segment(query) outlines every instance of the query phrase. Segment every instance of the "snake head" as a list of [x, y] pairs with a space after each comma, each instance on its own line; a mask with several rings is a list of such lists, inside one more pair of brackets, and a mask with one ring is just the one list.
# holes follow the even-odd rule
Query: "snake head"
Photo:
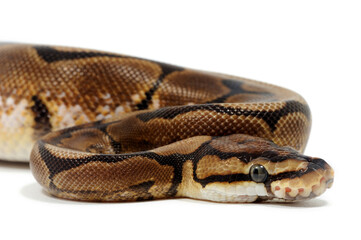
[[[289, 202], [310, 199], [318, 196], [325, 192], [326, 189], [331, 187], [333, 182], [333, 170], [323, 159], [309, 157], [301, 154], [292, 148], [278, 146], [274, 142], [260, 138], [237, 134], [232, 136], [221, 137], [214, 139], [210, 142], [210, 146], [218, 157], [222, 158], [210, 160], [206, 162], [202, 159], [198, 162], [196, 171], [195, 172], [200, 182], [213, 178], [215, 182], [204, 182], [203, 186], [203, 190], [207, 197], [216, 195], [219, 201], [230, 202], [252, 202], [257, 201], [280, 202]], [[212, 172], [212, 176], [202, 179], [202, 170], [205, 170], [206, 165], [212, 166], [212, 170], [207, 169], [208, 173]]]

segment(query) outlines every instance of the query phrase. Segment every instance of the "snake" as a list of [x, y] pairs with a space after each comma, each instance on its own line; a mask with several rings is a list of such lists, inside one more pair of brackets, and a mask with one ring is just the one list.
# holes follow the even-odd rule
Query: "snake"
[[328, 163], [320, 158], [305, 156], [304, 152], [311, 128], [311, 113], [306, 101], [296, 92], [270, 84], [225, 74], [188, 68], [146, 59], [102, 51], [70, 47], [5, 43], [0, 46], [0, 158], [9, 161], [30, 162], [30, 168], [35, 178], [48, 194], [59, 198], [84, 201], [113, 202], [139, 201], [175, 198], [188, 198], [218, 202], [290, 202], [307, 200], [319, 196], [332, 186], [335, 173]]

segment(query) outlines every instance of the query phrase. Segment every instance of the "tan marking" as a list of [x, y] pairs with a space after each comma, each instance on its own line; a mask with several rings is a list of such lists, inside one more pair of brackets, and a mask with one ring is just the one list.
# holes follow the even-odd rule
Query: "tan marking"
[[211, 136], [199, 136], [191, 138], [190, 138], [180, 141], [164, 146], [151, 150], [153, 152], [159, 155], [183, 154], [189, 154], [193, 152], [197, 149], [205, 142], [211, 140]]
[[196, 174], [199, 179], [203, 179], [213, 175], [224, 175], [242, 173], [246, 173], [245, 166], [246, 168], [247, 164], [239, 160], [238, 158], [234, 157], [224, 160], [221, 160], [218, 156], [214, 155], [206, 155], [200, 160], [199, 161], [197, 165]]
[[194, 181], [193, 174], [193, 165], [191, 161], [189, 161], [191, 160], [187, 161], [183, 164], [182, 173], [182, 181], [179, 185], [177, 189], [177, 193], [176, 196], [179, 197], [183, 197], [200, 198], [200, 192], [202, 188], [201, 184]]
[[302, 161], [293, 159], [289, 159], [281, 162], [272, 162], [266, 159], [260, 158], [255, 159], [248, 163], [242, 161], [235, 157], [229, 158], [230, 159], [221, 160], [218, 156], [212, 155], [206, 155], [198, 162], [196, 172], [198, 178], [203, 179], [213, 175], [243, 174], [249, 174], [250, 169], [252, 165], [257, 164], [263, 165], [266, 169], [270, 175], [276, 175], [281, 173], [293, 171], [306, 170], [308, 165], [308, 161]]

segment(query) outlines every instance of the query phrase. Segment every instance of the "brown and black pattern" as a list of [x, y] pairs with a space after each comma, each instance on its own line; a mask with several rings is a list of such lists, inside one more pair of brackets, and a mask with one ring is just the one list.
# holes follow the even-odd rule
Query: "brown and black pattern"
[[[8, 143], [0, 152], [7, 160], [26, 160], [33, 142], [37, 141], [31, 153], [30, 162], [35, 177], [52, 195], [65, 198], [92, 201], [128, 201], [180, 197], [188, 197], [220, 201], [293, 200], [305, 199], [319, 195], [325, 184], [330, 187], [333, 177], [332, 170], [323, 160], [302, 156], [309, 136], [311, 117], [308, 105], [300, 95], [286, 89], [259, 82], [232, 76], [195, 70], [123, 55], [76, 48], [21, 45], [0, 45], [0, 80], [2, 84], [0, 90], [0, 136], [4, 136], [1, 141]], [[226, 192], [238, 188], [242, 191], [256, 186], [250, 174], [250, 168], [259, 163], [268, 171], [268, 177], [257, 189], [264, 186], [265, 192], [254, 198], [247, 198], [253, 193], [228, 196]], [[21, 138], [26, 140], [21, 144], [9, 144]], [[37, 140], [51, 130], [54, 131]]]
[[[277, 146], [272, 142], [261, 138], [245, 135], [235, 134], [230, 136], [220, 137], [199, 136], [191, 138], [152, 150], [126, 154], [117, 154], [101, 155], [83, 152], [77, 150], [70, 154], [66, 155], [54, 146], [46, 144], [47, 140], [39, 141], [34, 148], [31, 162], [33, 172], [38, 181], [53, 195], [73, 199], [92, 201], [127, 201], [179, 197], [188, 197], [178, 191], [181, 185], [188, 181], [193, 181], [203, 187], [215, 182], [226, 183], [252, 181], [249, 172], [250, 165], [262, 163], [268, 170], [270, 175], [265, 183], [269, 197], [265, 198], [260, 197], [259, 200], [269, 200], [274, 198], [271, 188], [271, 183], [283, 179], [294, 179], [313, 174], [317, 171], [332, 179], [332, 170], [325, 161], [304, 156], [291, 148]], [[184, 179], [183, 166], [188, 161], [192, 163], [192, 179]], [[294, 199], [288, 196], [288, 200], [299, 200], [303, 197]], [[49, 177], [44, 180], [44, 175]]]

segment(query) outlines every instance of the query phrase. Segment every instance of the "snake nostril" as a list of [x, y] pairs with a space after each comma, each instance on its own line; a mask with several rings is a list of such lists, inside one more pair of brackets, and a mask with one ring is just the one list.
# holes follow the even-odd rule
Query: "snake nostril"
[[327, 188], [331, 188], [332, 185], [334, 180], [332, 179], [334, 178], [327, 180], [326, 183]]

